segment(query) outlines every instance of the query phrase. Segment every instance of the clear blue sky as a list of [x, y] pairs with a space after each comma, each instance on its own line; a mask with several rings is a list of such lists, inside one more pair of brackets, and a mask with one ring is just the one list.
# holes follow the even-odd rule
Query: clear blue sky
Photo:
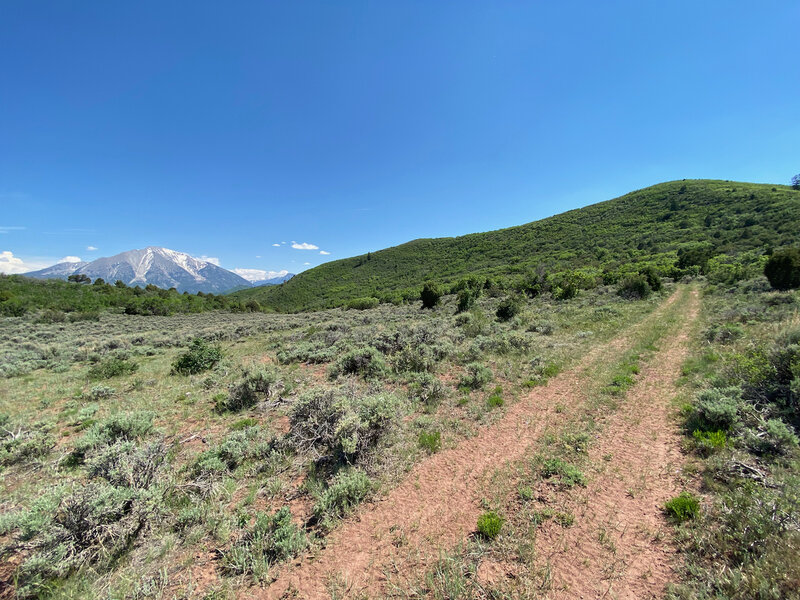
[[[800, 168], [800, 2], [788, 1], [582, 2], [353, 1], [219, 2], [188, 1], [84, 2], [0, 0], [0, 250], [5, 271], [43, 265], [67, 255], [90, 259], [152, 244], [219, 259], [223, 267], [299, 271], [320, 263], [425, 237], [457, 235], [519, 224], [606, 199], [667, 179], [707, 178], [786, 183]], [[291, 249], [292, 241], [319, 247], [311, 250]]]

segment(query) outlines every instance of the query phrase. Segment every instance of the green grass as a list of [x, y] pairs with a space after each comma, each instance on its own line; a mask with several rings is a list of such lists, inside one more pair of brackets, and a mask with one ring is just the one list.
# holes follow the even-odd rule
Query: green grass
[[700, 501], [692, 494], [688, 492], [684, 492], [665, 503], [664, 509], [668, 516], [676, 522], [681, 522], [696, 518], [700, 510]]
[[477, 521], [477, 531], [484, 537], [488, 539], [492, 539], [498, 536], [503, 526], [504, 520], [501, 516], [494, 512], [490, 511], [482, 514]]
[[431, 432], [420, 432], [418, 439], [418, 443], [421, 448], [431, 454], [438, 452], [441, 448], [441, 432], [437, 431]]

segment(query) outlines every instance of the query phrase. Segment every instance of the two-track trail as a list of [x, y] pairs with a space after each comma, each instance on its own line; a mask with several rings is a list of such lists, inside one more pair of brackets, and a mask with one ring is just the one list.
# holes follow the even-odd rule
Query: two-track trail
[[621, 405], [603, 424], [603, 433], [589, 451], [589, 458], [598, 471], [584, 491], [571, 493], [576, 525], [570, 528], [544, 527], [537, 537], [537, 553], [549, 566], [553, 582], [549, 598], [566, 599], [617, 598], [634, 600], [663, 597], [665, 585], [674, 578], [672, 567], [675, 554], [661, 509], [666, 501], [680, 492], [680, 473], [684, 458], [680, 450], [680, 432], [670, 419], [669, 411], [670, 401], [676, 394], [675, 384], [688, 351], [689, 327], [699, 314], [698, 292], [692, 291], [680, 330], [667, 339], [659, 352], [641, 372], [637, 384], [629, 391]]
[[387, 576], [419, 574], [444, 550], [451, 548], [474, 530], [488, 478], [509, 463], [521, 459], [545, 431], [563, 426], [568, 420], [570, 411], [586, 401], [593, 367], [618, 361], [629, 348], [639, 328], [663, 316], [686, 290], [678, 290], [641, 322], [629, 328], [611, 341], [595, 347], [580, 360], [580, 365], [551, 379], [546, 386], [533, 389], [511, 406], [503, 418], [453, 448], [434, 454], [414, 467], [404, 481], [380, 501], [362, 506], [355, 515], [328, 536], [326, 546], [315, 556], [283, 566], [276, 581], [263, 590], [250, 590], [249, 595], [270, 599], [289, 598], [317, 599], [330, 597], [328, 587], [332, 581], [338, 581], [338, 597], [369, 598], [380, 597], [384, 592]]

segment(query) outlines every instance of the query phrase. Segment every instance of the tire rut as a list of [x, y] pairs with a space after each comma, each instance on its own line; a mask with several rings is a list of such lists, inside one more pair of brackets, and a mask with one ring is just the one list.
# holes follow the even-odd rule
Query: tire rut
[[565, 423], [569, 418], [570, 409], [586, 399], [588, 373], [595, 364], [617, 360], [627, 350], [635, 333], [641, 325], [660, 316], [681, 294], [680, 289], [641, 321], [610, 341], [591, 350], [579, 361], [583, 366], [566, 371], [550, 380], [547, 385], [532, 390], [512, 405], [501, 419], [453, 448], [442, 451], [417, 464], [400, 484], [380, 500], [361, 507], [354, 516], [327, 537], [325, 547], [315, 555], [284, 566], [273, 583], [263, 590], [252, 590], [248, 595], [269, 599], [292, 598], [314, 599], [331, 597], [327, 589], [332, 579], [338, 582], [338, 597], [376, 597], [382, 594], [388, 576], [406, 576], [423, 571], [437, 557], [440, 550], [450, 548], [474, 530], [476, 521], [482, 510], [480, 502], [486, 479], [506, 464], [522, 458], [527, 450], [549, 428]]
[[551, 526], [543, 527], [537, 537], [537, 551], [541, 560], [546, 560], [552, 579], [552, 587], [547, 597], [560, 600], [599, 598], [639, 599], [663, 597], [665, 585], [675, 577], [672, 566], [676, 552], [661, 509], [666, 501], [681, 492], [680, 473], [684, 458], [680, 450], [681, 436], [677, 426], [670, 419], [669, 402], [676, 394], [675, 384], [688, 351], [689, 329], [699, 312], [698, 294], [694, 290], [680, 330], [642, 371], [638, 381], [630, 390], [616, 412], [605, 420], [600, 438], [590, 449], [589, 456], [598, 471], [587, 487], [571, 501], [576, 525], [567, 529]]

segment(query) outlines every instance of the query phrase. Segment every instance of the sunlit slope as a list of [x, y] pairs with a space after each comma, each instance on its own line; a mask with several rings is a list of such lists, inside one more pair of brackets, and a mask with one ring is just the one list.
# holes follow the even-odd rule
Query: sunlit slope
[[492, 276], [514, 276], [541, 264], [552, 270], [591, 266], [603, 267], [654, 260], [662, 264], [673, 261], [680, 247], [698, 243], [711, 243], [714, 253], [735, 253], [755, 248], [793, 244], [800, 238], [800, 192], [787, 186], [708, 180], [685, 180], [659, 184], [610, 200], [516, 227], [452, 238], [420, 239], [369, 254], [330, 262], [300, 274], [283, 285], [235, 292], [240, 299], [255, 298], [264, 306], [281, 311], [297, 311], [339, 306], [354, 298], [374, 296], [385, 300], [413, 290], [429, 279], [447, 283], [468, 275]]

